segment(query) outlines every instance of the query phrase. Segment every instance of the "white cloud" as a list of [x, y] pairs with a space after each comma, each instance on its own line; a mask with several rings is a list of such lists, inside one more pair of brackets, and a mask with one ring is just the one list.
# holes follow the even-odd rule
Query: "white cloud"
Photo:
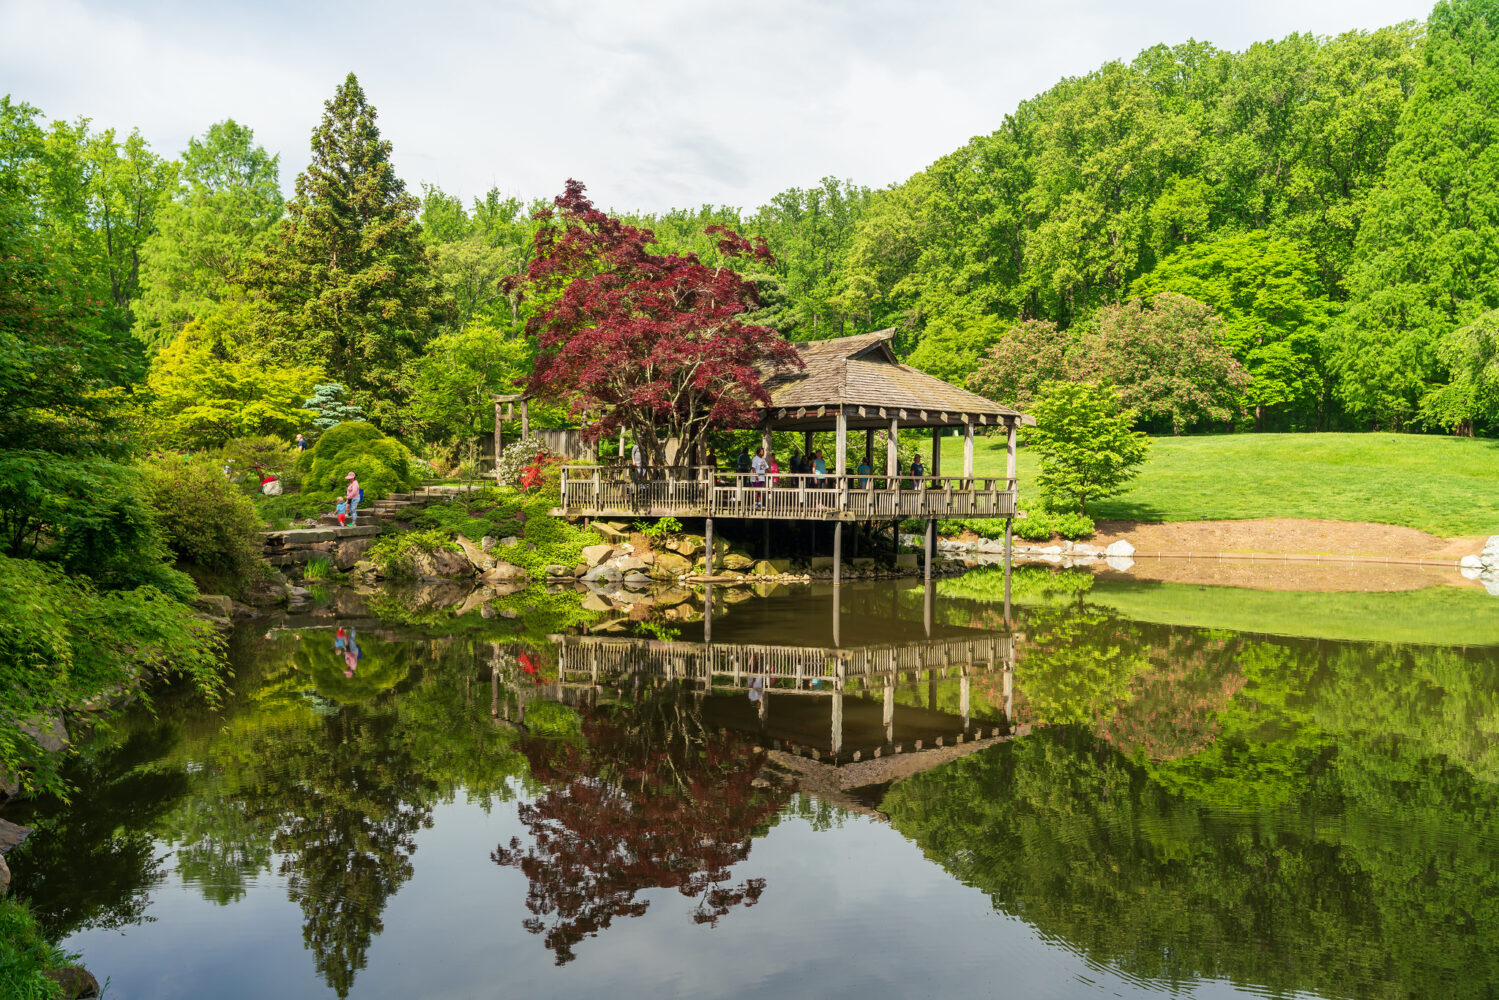
[[281, 153], [285, 187], [302, 167], [323, 102], [349, 69], [359, 74], [408, 182], [430, 181], [468, 197], [492, 186], [528, 197], [553, 195], [569, 175], [585, 181], [600, 204], [650, 210], [705, 202], [757, 206], [778, 190], [833, 175], [876, 186], [899, 181], [975, 135], [991, 131], [1022, 100], [1111, 59], [1128, 59], [1151, 44], [1197, 38], [1231, 49], [1298, 31], [1330, 34], [1424, 17], [1429, 5], [1415, 0], [1219, 5], [1161, 0], [1126, 5], [1100, 0], [1064, 4], [791, 0], [654, 0], [650, 4], [595, 0], [326, 4], [212, 4], [175, 0], [128, 4], [77, 0], [0, 0], [0, 90], [64, 119], [86, 114], [101, 126], [138, 127], [157, 150], [174, 153], [213, 122], [230, 116], [251, 126], [266, 147]]

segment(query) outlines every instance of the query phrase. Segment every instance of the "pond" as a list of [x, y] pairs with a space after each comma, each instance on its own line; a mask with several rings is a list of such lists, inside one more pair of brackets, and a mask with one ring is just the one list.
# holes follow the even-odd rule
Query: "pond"
[[156, 717], [133, 717], [89, 743], [72, 774], [82, 791], [71, 806], [43, 802], [4, 814], [37, 829], [11, 856], [16, 888], [119, 999], [192, 997], [787, 996], [1151, 996], [1490, 997], [1499, 978], [1499, 614], [1486, 596], [1446, 587], [1411, 594], [1295, 595], [1098, 580], [1084, 573], [1018, 572], [1013, 621], [1003, 620], [998, 575], [982, 570], [923, 589], [905, 582], [727, 591], [682, 594], [629, 622], [577, 613], [578, 595], [530, 592], [456, 621], [414, 611], [419, 601], [388, 593], [371, 608], [335, 595], [337, 615], [257, 622], [233, 635], [233, 693], [219, 710], [165, 698]]

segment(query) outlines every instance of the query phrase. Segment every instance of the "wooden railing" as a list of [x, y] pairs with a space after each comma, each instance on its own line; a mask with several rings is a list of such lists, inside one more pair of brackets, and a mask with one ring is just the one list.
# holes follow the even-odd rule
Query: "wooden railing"
[[1016, 481], [993, 477], [845, 475], [740, 474], [687, 466], [637, 469], [626, 466], [563, 466], [561, 484], [561, 510], [570, 515], [662, 516], [666, 515], [788, 519], [863, 520], [1012, 517], [1016, 509]]
[[906, 675], [913, 681], [932, 671], [942, 672], [956, 666], [979, 666], [999, 670], [1012, 664], [1013, 641], [1010, 635], [992, 634], [974, 638], [940, 639], [908, 644], [859, 647], [849, 649], [748, 644], [685, 643], [597, 636], [552, 636], [559, 651], [559, 679], [564, 682], [612, 682], [633, 674], [704, 683], [712, 687], [747, 687], [752, 677], [766, 685], [805, 690], [813, 680], [841, 689], [852, 682], [866, 685], [873, 679], [897, 680]]

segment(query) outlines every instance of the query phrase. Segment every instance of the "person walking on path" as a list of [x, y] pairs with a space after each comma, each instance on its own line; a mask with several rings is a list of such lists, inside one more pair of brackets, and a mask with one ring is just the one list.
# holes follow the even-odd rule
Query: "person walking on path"
[[348, 504], [349, 522], [353, 526], [357, 521], [357, 510], [362, 497], [362, 490], [354, 472], [350, 471], [346, 476], [347, 484], [345, 498]]

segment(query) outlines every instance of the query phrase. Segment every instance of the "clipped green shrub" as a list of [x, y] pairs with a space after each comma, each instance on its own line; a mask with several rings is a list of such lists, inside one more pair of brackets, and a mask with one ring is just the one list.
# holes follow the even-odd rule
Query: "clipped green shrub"
[[354, 472], [364, 490], [366, 503], [413, 487], [417, 480], [410, 454], [401, 443], [385, 435], [373, 425], [363, 421], [347, 421], [325, 431], [311, 450], [304, 452], [298, 462], [298, 469], [305, 474], [304, 485], [308, 491], [330, 491], [342, 495], [346, 474]]
[[271, 571], [262, 554], [261, 518], [250, 498], [227, 479], [216, 460], [182, 460], [169, 458], [143, 463], [140, 467], [160, 535], [180, 564], [202, 585], [237, 594], [247, 584], [265, 578]]
[[1026, 518], [1015, 520], [1015, 534], [1028, 541], [1045, 541], [1057, 535], [1070, 540], [1089, 538], [1094, 534], [1095, 526], [1091, 518], [1075, 513], [1061, 513], [1039, 509], [1032, 509]]

